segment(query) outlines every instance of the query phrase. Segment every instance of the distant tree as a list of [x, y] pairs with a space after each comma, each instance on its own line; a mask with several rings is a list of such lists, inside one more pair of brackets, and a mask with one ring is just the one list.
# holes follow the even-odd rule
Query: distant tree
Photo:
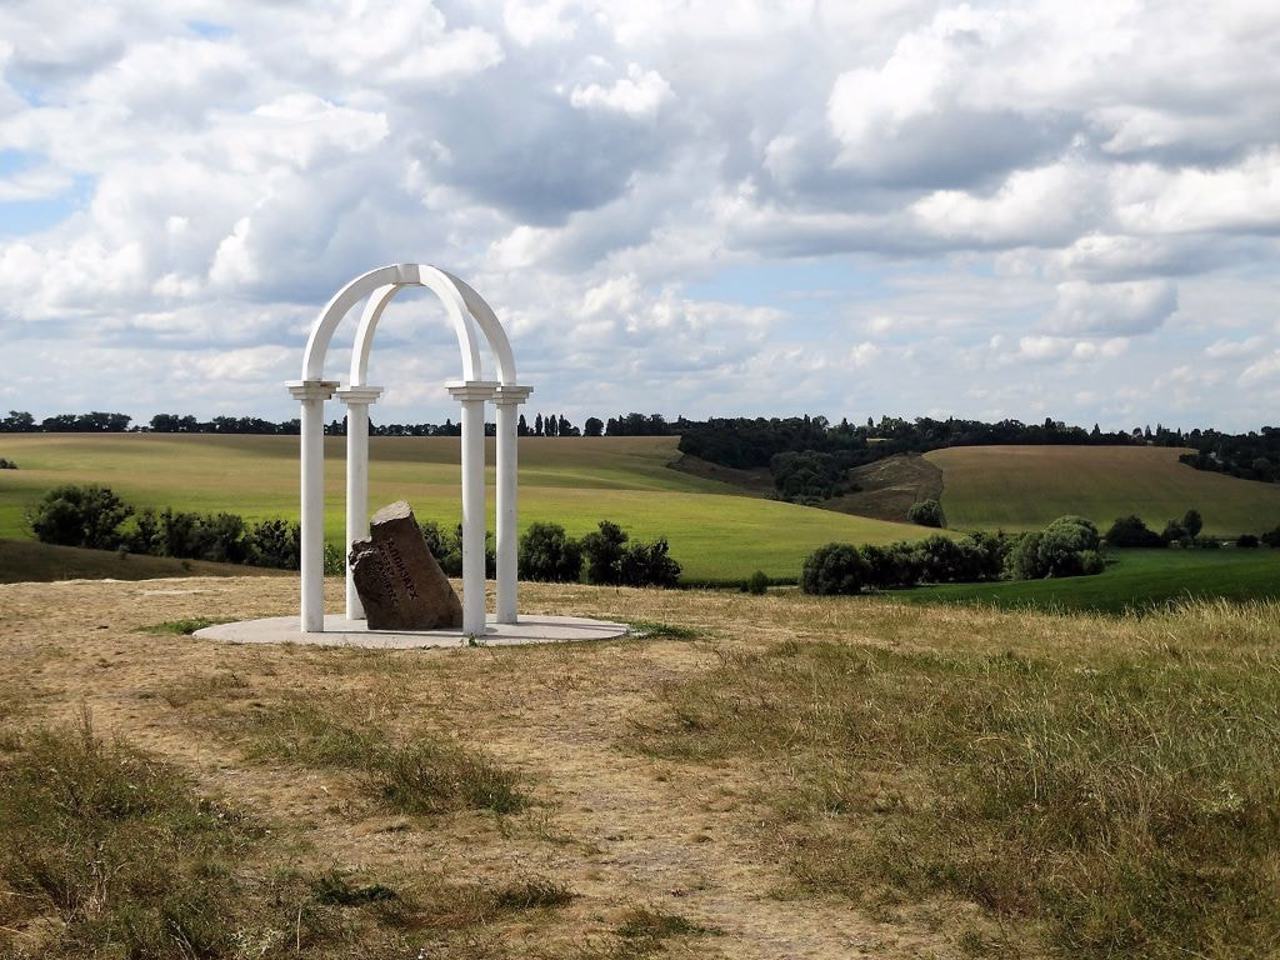
[[910, 522], [927, 527], [942, 528], [946, 527], [946, 518], [939, 500], [930, 498], [912, 505], [908, 511], [907, 517]]
[[517, 430], [518, 436], [522, 437], [530, 435], [530, 431], [524, 414], [520, 414], [518, 419]]
[[592, 416], [585, 421], [584, 428], [584, 436], [589, 437], [599, 437], [603, 435], [604, 423], [599, 418]]
[[542, 416], [540, 413], [536, 415], [534, 430], [534, 435], [540, 437], [544, 436], [544, 425]]
[[29, 412], [10, 410], [8, 416], [0, 422], [0, 432], [23, 433], [37, 430], [34, 418]]
[[1195, 509], [1189, 509], [1185, 514], [1182, 520], [1182, 525], [1189, 537], [1194, 538], [1198, 537], [1203, 527], [1203, 520], [1199, 511]]
[[770, 584], [769, 578], [762, 570], [756, 570], [742, 585], [743, 592], [758, 596], [766, 593]]
[[1236, 542], [1237, 547], [1243, 549], [1255, 549], [1259, 547], [1259, 538], [1255, 535], [1246, 533], [1239, 536]]
[[1273, 548], [1280, 548], [1280, 525], [1274, 529], [1263, 533], [1260, 537], [1261, 542], [1267, 546]]

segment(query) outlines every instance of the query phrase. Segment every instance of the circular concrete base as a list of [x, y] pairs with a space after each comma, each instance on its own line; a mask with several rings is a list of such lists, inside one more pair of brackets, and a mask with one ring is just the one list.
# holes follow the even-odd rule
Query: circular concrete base
[[458, 629], [395, 632], [369, 630], [366, 621], [352, 621], [341, 615], [332, 614], [325, 617], [324, 632], [300, 632], [298, 617], [278, 617], [215, 625], [197, 630], [194, 635], [198, 638], [240, 644], [277, 644], [288, 643], [385, 649], [443, 648], [475, 646], [502, 646], [612, 639], [628, 635], [629, 629], [626, 624], [574, 617], [534, 615], [521, 615], [519, 624], [500, 624], [489, 616], [485, 633], [472, 638]]

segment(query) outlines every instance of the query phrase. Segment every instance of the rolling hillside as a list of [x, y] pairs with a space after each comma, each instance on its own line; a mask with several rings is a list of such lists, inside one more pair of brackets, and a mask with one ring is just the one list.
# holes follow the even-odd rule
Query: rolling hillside
[[39, 543], [35, 541], [0, 539], [0, 583], [41, 582], [87, 579], [137, 580], [172, 577], [285, 575], [283, 571], [236, 565], [163, 557], [123, 555], [115, 551], [92, 550]]
[[950, 526], [959, 529], [995, 529], [1018, 530], [1038, 528], [1062, 514], [1081, 514], [1105, 528], [1117, 517], [1136, 512], [1158, 531], [1169, 518], [1180, 517], [1191, 507], [1203, 513], [1206, 534], [1228, 536], [1280, 526], [1280, 485], [1266, 484], [1193, 469], [1177, 461], [1183, 451], [1175, 448], [1067, 446], [991, 446], [987, 447], [956, 447], [930, 452], [924, 456], [943, 471], [942, 501]]
[[[667, 464], [677, 456], [675, 437], [523, 439], [520, 446], [521, 522], [556, 521], [575, 534], [587, 533], [601, 519], [615, 520], [641, 539], [666, 535], [688, 579], [740, 579], [758, 568], [775, 577], [796, 577], [805, 554], [831, 540], [884, 543], [923, 535], [921, 528], [761, 499], [723, 482], [670, 469]], [[297, 439], [292, 437], [147, 434], [31, 434], [0, 437], [0, 454], [18, 462], [20, 470], [0, 472], [0, 537], [25, 537], [23, 510], [49, 488], [62, 483], [107, 484], [136, 505], [238, 513], [248, 518], [297, 517]], [[460, 517], [458, 440], [449, 438], [374, 438], [371, 445], [371, 506], [405, 497], [421, 518], [454, 524]], [[336, 544], [343, 539], [344, 438], [327, 438], [327, 537]], [[493, 463], [493, 443], [489, 440], [488, 463]]]

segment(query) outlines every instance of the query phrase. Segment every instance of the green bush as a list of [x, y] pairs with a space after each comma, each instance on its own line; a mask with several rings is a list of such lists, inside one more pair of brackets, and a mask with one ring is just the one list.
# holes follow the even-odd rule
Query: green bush
[[247, 533], [248, 555], [246, 562], [258, 566], [285, 569], [298, 569], [300, 561], [300, 524], [279, 519], [268, 519], [254, 524]]
[[[452, 532], [443, 531], [436, 521], [419, 522], [419, 526], [429, 550], [436, 559], [447, 577], [461, 577], [463, 568], [462, 553], [462, 531], [461, 524], [455, 525]], [[491, 536], [486, 532], [485, 557], [486, 577], [492, 579], [496, 573], [496, 556], [491, 541]]]
[[17, 470], [18, 466], [16, 462], [8, 458], [0, 457], [0, 469]]
[[121, 543], [121, 526], [133, 513], [133, 508], [127, 504], [109, 488], [95, 485], [86, 486], [64, 485], [50, 490], [28, 514], [28, 522], [37, 539], [44, 543], [109, 550], [118, 548]]
[[1107, 532], [1104, 538], [1108, 545], [1118, 548], [1159, 548], [1166, 544], [1159, 534], [1148, 528], [1143, 520], [1135, 514], [1129, 516], [1117, 518]]
[[1042, 531], [1024, 535], [1010, 552], [1008, 568], [1013, 579], [1036, 579], [1066, 577], [1101, 572], [1104, 564], [1101, 556], [1102, 540], [1095, 525], [1085, 518], [1077, 516], [1063, 516], [1052, 522]]
[[651, 543], [634, 542], [624, 549], [619, 563], [618, 580], [621, 585], [639, 587], [651, 586], [665, 588], [677, 587], [681, 570], [680, 564], [669, 556], [669, 545], [666, 537], [660, 537]]
[[946, 528], [946, 519], [941, 505], [938, 500], [930, 498], [912, 505], [908, 511], [907, 518], [910, 522], [923, 526], [937, 528]]
[[172, 510], [167, 508], [159, 514], [159, 538], [165, 556], [240, 564], [245, 562], [251, 552], [245, 537], [247, 527], [242, 517], [228, 513], [208, 514]]
[[556, 524], [538, 522], [531, 525], [520, 539], [518, 561], [521, 577], [527, 580], [549, 582], [577, 582], [581, 576], [583, 557], [582, 545], [576, 540], [567, 536], [563, 527]]
[[582, 539], [581, 544], [586, 566], [586, 582], [592, 584], [618, 585], [621, 581], [620, 569], [626, 543], [630, 536], [617, 525], [609, 521], [601, 521], [598, 526], [598, 530], [587, 534]]
[[743, 583], [743, 591], [753, 595], [765, 595], [770, 584], [769, 578], [763, 571], [757, 570]]
[[1188, 535], [1193, 539], [1199, 536], [1203, 528], [1203, 520], [1199, 511], [1195, 509], [1189, 509], [1184, 515], [1181, 522]]
[[677, 587], [681, 568], [680, 564], [669, 556], [669, 544], [665, 537], [661, 537], [651, 543], [631, 542], [628, 534], [612, 521], [600, 521], [597, 530], [584, 536], [581, 541], [582, 554], [585, 561], [585, 578], [588, 583], [605, 585]]
[[847, 544], [831, 543], [817, 549], [806, 558], [801, 575], [801, 588], [804, 593], [819, 595], [849, 595], [859, 593], [868, 582], [870, 572], [867, 562], [857, 548]]
[[1266, 532], [1261, 535], [1260, 539], [1262, 543], [1271, 548], [1280, 548], [1280, 525], [1274, 529]]
[[1181, 520], [1171, 519], [1166, 524], [1160, 536], [1163, 542], [1167, 545], [1171, 545], [1175, 544], [1182, 545], [1191, 539], [1191, 536]]
[[1260, 542], [1258, 536], [1251, 534], [1242, 534], [1236, 541], [1237, 548], [1246, 549], [1255, 549], [1259, 547]]

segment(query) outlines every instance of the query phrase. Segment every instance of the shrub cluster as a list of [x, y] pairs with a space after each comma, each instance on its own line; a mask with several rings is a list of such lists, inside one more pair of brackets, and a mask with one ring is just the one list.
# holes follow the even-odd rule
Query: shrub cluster
[[8, 458], [0, 457], [0, 469], [15, 470], [19, 468], [16, 462]]
[[[1129, 548], [1193, 547], [1203, 549], [1218, 549], [1224, 545], [1221, 539], [1212, 537], [1202, 537], [1203, 519], [1198, 510], [1190, 509], [1182, 518], [1170, 519], [1159, 534], [1151, 530], [1139, 516], [1133, 515], [1117, 518], [1105, 535], [1105, 542], [1112, 547]], [[1236, 547], [1249, 549], [1264, 545], [1275, 548], [1280, 547], [1280, 526], [1258, 536], [1247, 532], [1239, 536], [1235, 542]]]
[[[462, 553], [462, 524], [457, 524], [452, 531], [442, 530], [437, 521], [422, 521], [419, 526], [428, 547], [446, 575], [452, 577], [461, 577], [463, 568]], [[491, 579], [496, 575], [496, 554], [492, 544], [492, 536], [486, 531], [485, 554], [485, 576]]]
[[1041, 531], [1017, 536], [976, 532], [955, 540], [936, 533], [920, 542], [899, 542], [883, 547], [831, 543], [813, 552], [805, 561], [800, 583], [803, 592], [814, 594], [856, 594], [867, 588], [908, 587], [923, 583], [983, 582], [1004, 579], [1035, 579], [1100, 573], [1104, 567], [1098, 530], [1088, 519], [1065, 515]]
[[[250, 523], [231, 513], [204, 514], [170, 509], [137, 511], [107, 487], [66, 485], [49, 491], [28, 513], [28, 523], [39, 541], [53, 544], [286, 569], [298, 569], [300, 562], [300, 524], [276, 518]], [[648, 542], [634, 541], [616, 524], [602, 520], [597, 530], [578, 540], [568, 537], [561, 526], [535, 522], [519, 541], [519, 562], [524, 579], [577, 583], [585, 574], [588, 583], [615, 585], [673, 587], [678, 584], [681, 565], [670, 557], [666, 538]], [[445, 531], [435, 520], [419, 524], [426, 544], [448, 577], [462, 575], [462, 526]], [[325, 574], [342, 574], [345, 558], [339, 546], [325, 544]], [[493, 578], [497, 568], [491, 537], [486, 537], [486, 577]]]
[[527, 579], [554, 582], [577, 582], [585, 576], [586, 583], [621, 586], [652, 586], [670, 588], [677, 586], [681, 570], [680, 564], [669, 556], [669, 543], [663, 536], [652, 542], [631, 541], [627, 532], [612, 521], [600, 521], [597, 529], [578, 540], [568, 537], [563, 527], [548, 523], [534, 523], [521, 538], [519, 546], [519, 562], [522, 575]]
[[784, 500], [800, 503], [816, 503], [859, 489], [849, 478], [849, 468], [855, 464], [843, 452], [831, 453], [813, 450], [787, 451], [775, 454], [769, 462], [777, 495]]
[[815, 594], [854, 594], [867, 587], [881, 589], [912, 586], [922, 583], [974, 582], [999, 580], [1005, 571], [1007, 560], [1017, 541], [1002, 534], [975, 533], [956, 540], [940, 535], [933, 535], [920, 542], [901, 541], [884, 547], [869, 545], [858, 547], [847, 544], [832, 543], [818, 549], [806, 559], [801, 575], [801, 590]]
[[909, 521], [918, 525], [935, 528], [946, 528], [946, 519], [941, 505], [938, 500], [930, 498], [913, 504], [908, 510], [907, 517]]
[[582, 542], [567, 536], [563, 527], [555, 524], [538, 522], [533, 524], [520, 539], [518, 554], [519, 569], [525, 579], [546, 582], [576, 582], [580, 579], [583, 559]]
[[1143, 519], [1135, 514], [1116, 519], [1103, 538], [1109, 546], [1117, 548], [1158, 548], [1164, 546], [1165, 542], [1159, 534], [1147, 527]]
[[1008, 558], [1008, 569], [1012, 579], [1036, 579], [1066, 577], [1101, 573], [1105, 565], [1101, 553], [1102, 540], [1096, 526], [1086, 518], [1075, 516], [1064, 516], [1052, 522], [1042, 531], [1025, 534], [1017, 542]]
[[[93, 549], [121, 549], [132, 553], [297, 570], [300, 556], [300, 524], [275, 518], [250, 524], [238, 515], [227, 513], [205, 514], [167, 509], [158, 512], [150, 508], [137, 511], [107, 487], [66, 485], [50, 490], [28, 514], [28, 523], [40, 542]], [[336, 547], [326, 547], [325, 573], [342, 572], [342, 554]]]

